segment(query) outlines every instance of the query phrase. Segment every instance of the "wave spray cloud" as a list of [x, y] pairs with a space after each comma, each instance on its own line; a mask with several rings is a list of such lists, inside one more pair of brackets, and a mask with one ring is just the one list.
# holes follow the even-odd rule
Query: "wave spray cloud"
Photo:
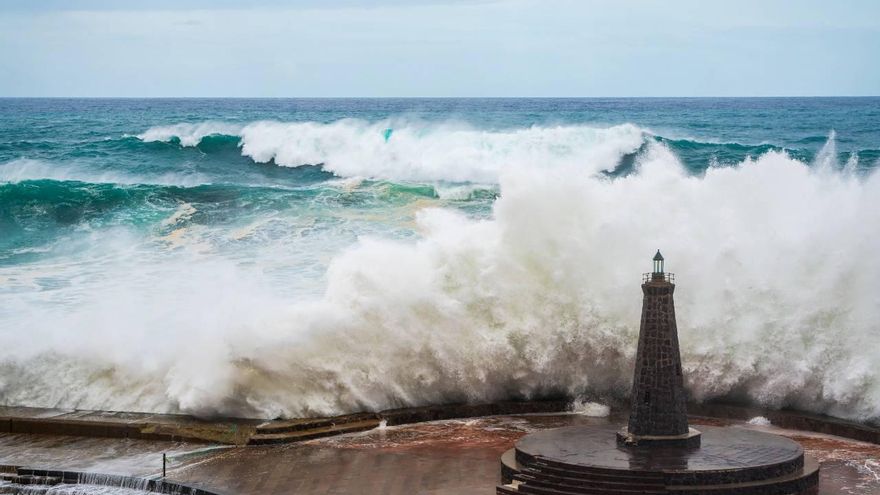
[[[0, 149], [0, 222], [1, 338], [17, 344], [0, 349], [0, 402], [31, 406], [189, 413], [267, 418], [329, 415], [416, 405], [553, 397], [627, 397], [636, 354], [638, 311], [632, 273], [641, 273], [645, 254], [662, 245], [688, 287], [675, 294], [684, 387], [694, 400], [721, 398], [772, 407], [784, 406], [867, 421], [880, 418], [880, 355], [874, 347], [880, 318], [880, 182], [870, 108], [808, 106], [800, 127], [785, 124], [789, 109], [746, 108], [732, 117], [722, 106], [696, 109], [715, 118], [712, 129], [690, 127], [687, 105], [709, 105], [701, 100], [674, 103], [625, 103], [621, 115], [606, 102], [533, 102], [521, 107], [501, 101], [385, 103], [388, 107], [342, 101], [318, 110], [307, 100], [294, 111], [275, 111], [258, 101], [239, 114], [233, 99], [212, 111], [198, 101], [161, 102], [138, 113], [117, 106], [83, 126], [76, 116], [98, 115], [90, 102], [73, 103], [72, 112], [41, 131], [33, 101], [7, 102], [2, 124], [17, 145]], [[773, 131], [751, 128], [748, 123], [760, 111], [776, 123]], [[828, 119], [844, 122], [829, 136]]]

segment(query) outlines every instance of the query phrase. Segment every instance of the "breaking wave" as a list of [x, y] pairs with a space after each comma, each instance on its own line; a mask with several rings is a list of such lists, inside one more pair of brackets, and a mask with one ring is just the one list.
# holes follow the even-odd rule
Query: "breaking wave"
[[521, 166], [539, 166], [549, 168], [576, 165], [591, 168], [590, 172], [613, 169], [624, 155], [636, 152], [645, 142], [646, 133], [635, 125], [627, 124], [605, 128], [582, 126], [537, 127], [492, 131], [454, 124], [418, 124], [387, 121], [372, 123], [352, 118], [330, 123], [305, 122], [291, 123], [264, 121], [241, 126], [219, 123], [182, 124], [152, 128], [137, 137], [146, 142], [175, 141], [184, 146], [200, 146], [205, 140], [222, 136], [239, 136], [242, 154], [259, 163], [273, 162], [282, 166], [295, 167], [308, 164], [322, 164], [325, 170], [343, 177], [364, 177], [411, 181], [438, 181], [484, 183], [497, 183], [503, 170]]
[[183, 174], [179, 173], [153, 174], [146, 176], [140, 176], [115, 170], [96, 170], [92, 167], [73, 164], [60, 165], [42, 160], [28, 159], [17, 159], [0, 165], [0, 184], [37, 180], [71, 181], [101, 184], [125, 184], [129, 185], [142, 184], [193, 186], [210, 182], [206, 177], [195, 174]]
[[[353, 120], [331, 124], [256, 123], [233, 131], [206, 127], [147, 131], [142, 140], [176, 138], [189, 146], [216, 132], [236, 132], [245, 155], [283, 165], [320, 162], [339, 175], [500, 183], [490, 219], [478, 219], [444, 208], [423, 208], [416, 215], [417, 240], [365, 237], [330, 260], [321, 297], [291, 300], [275, 290], [259, 267], [278, 262], [279, 251], [257, 252], [247, 263], [205, 254], [204, 246], [180, 246], [158, 263], [146, 263], [124, 234], [102, 233], [93, 245], [129, 254], [114, 261], [96, 257], [102, 274], [95, 286], [80, 287], [75, 280], [66, 295], [74, 303], [57, 305], [52, 291], [11, 292], [0, 309], [0, 337], [18, 344], [0, 349], [0, 403], [43, 406], [164, 411], [263, 417], [321, 415], [413, 405], [566, 395], [574, 397], [627, 394], [638, 329], [640, 275], [655, 250], [661, 247], [678, 282], [677, 308], [687, 386], [696, 400], [724, 397], [774, 407], [788, 406], [868, 421], [880, 419], [880, 354], [875, 345], [880, 326], [880, 174], [857, 174], [837, 161], [832, 138], [812, 166], [776, 149], [727, 167], [710, 167], [700, 176], [686, 169], [670, 144], [649, 139], [636, 126], [535, 128], [501, 132], [404, 128], [394, 131], [386, 144], [377, 127]], [[70, 267], [57, 264], [50, 273], [33, 266], [27, 274], [0, 269], [0, 278], [13, 285], [41, 284]], [[611, 177], [600, 173], [633, 152], [632, 173]], [[439, 194], [468, 195], [473, 191], [449, 189]]]
[[[660, 142], [677, 155], [685, 167], [694, 172], [700, 172], [711, 166], [726, 165], [731, 166], [769, 152], [784, 152], [797, 160], [809, 162], [819, 157], [805, 149], [788, 149], [768, 143], [750, 144], [709, 142], [692, 139], [664, 137], [632, 124], [601, 127], [582, 125], [536, 126], [524, 128], [488, 130], [457, 123], [418, 123], [402, 120], [371, 122], [355, 119], [345, 119], [330, 123], [262, 121], [239, 125], [220, 122], [186, 123], [151, 128], [136, 137], [146, 143], [167, 142], [208, 152], [238, 145], [241, 154], [258, 163], [272, 163], [285, 167], [320, 165], [327, 171], [342, 177], [363, 177], [405, 181], [435, 181], [496, 184], [504, 172], [517, 167], [552, 169], [576, 168], [585, 173], [610, 172], [625, 173], [636, 157], [650, 143]], [[866, 149], [851, 153], [843, 160], [853, 167], [875, 168], [880, 158], [880, 150]], [[833, 137], [816, 137], [822, 141], [834, 142]], [[841, 159], [831, 150], [833, 162]]]

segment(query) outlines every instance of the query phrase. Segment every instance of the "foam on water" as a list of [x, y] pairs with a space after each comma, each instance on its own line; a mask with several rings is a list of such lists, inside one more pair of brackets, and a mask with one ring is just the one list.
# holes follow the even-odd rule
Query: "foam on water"
[[755, 426], [771, 426], [771, 422], [768, 418], [761, 416], [757, 416], [747, 420], [747, 424]]
[[241, 132], [242, 126], [228, 123], [207, 121], [209, 122], [193, 123], [181, 123], [168, 126], [161, 126], [153, 127], [136, 137], [146, 142], [163, 141], [169, 141], [174, 138], [179, 139], [181, 146], [196, 146], [206, 137], [216, 135], [236, 135]]
[[[661, 143], [647, 142], [636, 126], [539, 128], [507, 132], [397, 128], [386, 146], [377, 125], [348, 121], [332, 124], [255, 123], [241, 128], [242, 152], [256, 160], [290, 164], [322, 162], [340, 175], [498, 182], [500, 194], [489, 219], [477, 219], [449, 209], [423, 208], [415, 215], [416, 241], [367, 236], [330, 258], [321, 297], [289, 299], [268, 282], [264, 267], [288, 260], [283, 250], [255, 250], [247, 263], [212, 255], [211, 245], [178, 243], [167, 256], [122, 230], [96, 233], [91, 258], [52, 265], [0, 267], [0, 278], [10, 281], [0, 313], [0, 337], [16, 345], [0, 348], [0, 403], [41, 406], [166, 411], [263, 417], [321, 415], [413, 405], [564, 395], [627, 394], [638, 329], [641, 272], [648, 270], [651, 255], [660, 247], [677, 279], [677, 311], [687, 386], [697, 400], [723, 396], [769, 406], [787, 406], [864, 420], [880, 418], [880, 353], [876, 348], [880, 310], [880, 175], [854, 175], [838, 166], [808, 165], [776, 151], [698, 176], [686, 172], [677, 157]], [[632, 174], [611, 179], [596, 172], [613, 168], [622, 155], [642, 148]], [[185, 206], [169, 215], [176, 221], [193, 213]], [[54, 277], [62, 288], [43, 291]]]
[[590, 417], [608, 417], [611, 411], [610, 407], [607, 405], [582, 399], [576, 399], [571, 406], [571, 412]]
[[155, 492], [150, 492], [146, 490], [132, 487], [116, 486], [109, 486], [85, 483], [81, 484], [34, 485], [22, 485], [0, 482], [0, 494], [19, 495], [145, 495]]
[[140, 175], [134, 175], [114, 170], [100, 171], [92, 169], [85, 165], [69, 164], [62, 166], [42, 160], [22, 158], [0, 164], [0, 184], [7, 183], [18, 183], [23, 181], [42, 180], [68, 181], [85, 182], [99, 184], [125, 184], [130, 185], [147, 184], [183, 186], [189, 187], [209, 183], [210, 179], [197, 173], [187, 174], [175, 173]]
[[[647, 132], [631, 124], [603, 128], [581, 125], [547, 126], [491, 131], [453, 123], [423, 123], [395, 120], [372, 122], [355, 119], [344, 119], [331, 123], [261, 121], [238, 127], [222, 123], [179, 124], [151, 128], [138, 137], [148, 142], [178, 139], [183, 146], [197, 146], [205, 136], [220, 134], [240, 136], [241, 153], [259, 163], [273, 161], [279, 165], [292, 167], [308, 164], [324, 164], [324, 169], [345, 177], [355, 176], [404, 180], [497, 183], [503, 170], [518, 166], [558, 167], [563, 166], [596, 167], [600, 170], [615, 166], [622, 155], [634, 152], [643, 144]], [[385, 140], [385, 129], [395, 129], [389, 138]]]

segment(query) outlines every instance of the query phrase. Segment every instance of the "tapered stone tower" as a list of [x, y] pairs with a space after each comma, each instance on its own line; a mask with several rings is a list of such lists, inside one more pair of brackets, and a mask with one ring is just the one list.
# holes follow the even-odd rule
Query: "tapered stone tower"
[[673, 297], [674, 288], [674, 275], [664, 271], [664, 259], [659, 249], [653, 259], [653, 272], [644, 274], [642, 288], [644, 294], [636, 362], [631, 397], [631, 411], [627, 429], [618, 434], [618, 441], [624, 445], [639, 445], [660, 443], [687, 446], [699, 446], [701, 434], [687, 425], [686, 396], [683, 380]]

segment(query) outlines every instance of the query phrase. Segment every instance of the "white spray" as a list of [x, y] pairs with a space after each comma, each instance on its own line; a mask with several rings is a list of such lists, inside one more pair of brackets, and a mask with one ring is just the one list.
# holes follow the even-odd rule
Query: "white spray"
[[[445, 209], [424, 209], [416, 217], [421, 237], [416, 242], [365, 238], [333, 258], [326, 273], [326, 290], [318, 299], [291, 301], [276, 294], [258, 269], [206, 254], [204, 248], [182, 248], [156, 264], [128, 247], [125, 236], [102, 235], [108, 252], [128, 254], [96, 265], [105, 282], [74, 293], [75, 303], [47, 312], [44, 291], [8, 297], [0, 317], [0, 338], [18, 344], [0, 350], [0, 402], [44, 406], [170, 411], [267, 417], [317, 415], [466, 400], [476, 402], [557, 394], [627, 394], [637, 338], [641, 272], [649, 270], [651, 254], [660, 247], [677, 279], [676, 304], [687, 386], [697, 400], [725, 396], [774, 407], [786, 405], [863, 420], [880, 418], [880, 255], [880, 175], [859, 178], [823, 167], [812, 168], [775, 151], [732, 168], [709, 169], [703, 178], [688, 175], [668, 149], [653, 143], [640, 159], [635, 174], [611, 180], [595, 175], [630, 145], [610, 144], [597, 132], [596, 142], [549, 167], [518, 158], [469, 178], [480, 181], [498, 173], [501, 193], [490, 220], [474, 220]], [[244, 151], [261, 160], [286, 156], [279, 146], [263, 154], [254, 148], [261, 139], [244, 132]], [[3, 268], [0, 275], [23, 284], [40, 278]], [[419, 174], [442, 174], [443, 166], [426, 165]], [[462, 180], [463, 169], [451, 168], [450, 180]], [[56, 274], [83, 268], [59, 266]]]

